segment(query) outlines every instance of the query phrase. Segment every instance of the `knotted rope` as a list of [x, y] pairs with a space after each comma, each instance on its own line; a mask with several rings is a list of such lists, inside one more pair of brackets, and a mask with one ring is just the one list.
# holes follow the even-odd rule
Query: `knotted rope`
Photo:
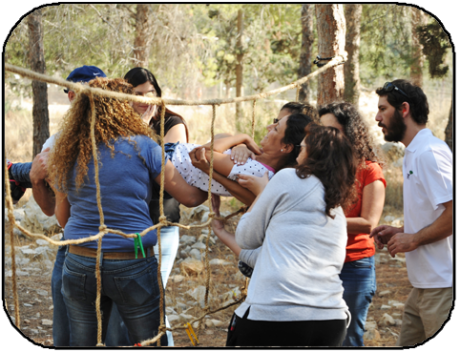
[[[126, 99], [130, 101], [157, 105], [161, 105], [161, 130], [162, 162], [160, 192], [160, 223], [141, 231], [140, 236], [142, 237], [152, 230], [158, 229], [158, 241], [159, 259], [157, 275], [160, 289], [160, 321], [158, 334], [151, 339], [141, 342], [141, 346], [147, 346], [156, 342], [159, 346], [161, 336], [165, 334], [167, 330], [171, 331], [185, 329], [181, 326], [166, 328], [164, 324], [164, 290], [161, 281], [161, 227], [166, 226], [177, 226], [184, 229], [203, 227], [208, 226], [205, 261], [207, 274], [206, 279], [205, 310], [203, 314], [190, 323], [200, 321], [199, 327], [207, 314], [212, 314], [240, 303], [245, 298], [245, 294], [238, 300], [225, 306], [211, 310], [208, 304], [211, 273], [209, 262], [209, 242], [211, 231], [210, 223], [215, 216], [214, 212], [210, 212], [207, 222], [197, 225], [184, 225], [167, 221], [164, 214], [163, 203], [165, 158], [164, 141], [164, 128], [165, 104], [174, 105], [212, 105], [213, 116], [211, 126], [211, 150], [208, 195], [208, 202], [211, 210], [211, 193], [213, 166], [214, 127], [216, 115], [216, 105], [248, 101], [253, 101], [252, 122], [252, 134], [254, 138], [255, 128], [255, 108], [256, 100], [272, 96], [297, 87], [297, 101], [301, 84], [318, 75], [329, 68], [342, 63], [346, 58], [339, 56], [332, 59], [329, 63], [307, 76], [284, 87], [255, 95], [228, 99], [217, 99], [198, 101], [181, 100], [158, 98], [148, 98], [94, 88], [52, 77], [29, 70], [8, 64], [4, 64], [6, 71], [13, 72], [25, 77], [66, 87], [78, 93], [84, 93], [88, 95], [90, 102], [92, 116], [91, 123], [91, 140], [95, 171], [96, 194], [100, 223], [98, 234], [76, 240], [55, 241], [42, 234], [34, 234], [25, 229], [15, 221], [13, 210], [13, 204], [11, 196], [6, 158], [4, 158], [5, 174], [6, 205], [8, 209], [8, 216], [10, 224], [10, 231], [12, 266], [12, 275], [16, 325], [20, 328], [19, 300], [17, 286], [14, 238], [14, 227], [18, 228], [25, 235], [32, 238], [41, 238], [56, 246], [69, 245], [77, 245], [91, 241], [98, 241], [97, 254], [95, 272], [97, 283], [96, 314], [98, 327], [97, 336], [97, 347], [102, 346], [102, 315], [100, 310], [101, 288], [101, 278], [100, 265], [102, 253], [102, 237], [108, 233], [116, 234], [126, 238], [136, 238], [138, 234], [126, 234], [121, 231], [107, 228], [104, 222], [104, 215], [101, 203], [101, 195], [99, 179], [99, 167], [97, 155], [97, 147], [95, 135], [95, 109], [93, 95], [119, 99]], [[248, 283], [246, 279], [245, 291], [246, 293]], [[231, 214], [226, 219], [237, 214]]]

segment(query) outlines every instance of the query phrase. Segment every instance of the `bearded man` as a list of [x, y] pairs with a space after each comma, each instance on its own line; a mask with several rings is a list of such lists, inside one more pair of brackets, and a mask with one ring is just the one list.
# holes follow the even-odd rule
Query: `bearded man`
[[371, 233], [380, 249], [386, 245], [389, 252], [393, 257], [398, 253], [405, 253], [408, 276], [413, 288], [405, 304], [402, 326], [397, 345], [408, 346], [419, 344], [436, 334], [449, 317], [452, 306], [453, 254], [452, 218], [453, 214], [452, 169], [452, 153], [445, 142], [433, 136], [432, 132], [426, 128], [429, 111], [428, 101], [422, 89], [405, 80], [396, 80], [388, 83], [375, 91], [379, 95], [378, 112], [375, 118], [384, 135], [386, 141], [401, 142], [406, 146], [403, 164], [404, 185], [404, 226], [399, 228], [386, 225], [377, 226]]

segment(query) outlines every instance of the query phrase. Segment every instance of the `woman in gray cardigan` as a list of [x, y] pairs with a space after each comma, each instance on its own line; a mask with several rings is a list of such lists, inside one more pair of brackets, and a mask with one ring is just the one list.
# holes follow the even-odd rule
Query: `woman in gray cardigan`
[[[315, 126], [306, 128], [307, 135], [302, 142], [297, 168], [278, 171], [239, 222], [232, 246], [240, 249], [239, 258], [254, 268], [246, 300], [235, 312], [228, 329], [227, 346], [340, 346], [345, 335], [349, 313], [343, 298], [343, 288], [339, 276], [344, 260], [347, 240], [346, 219], [341, 208], [352, 196], [356, 167], [350, 143], [335, 128]], [[231, 235], [215, 220], [213, 226], [216, 235], [224, 237], [227, 244]]]

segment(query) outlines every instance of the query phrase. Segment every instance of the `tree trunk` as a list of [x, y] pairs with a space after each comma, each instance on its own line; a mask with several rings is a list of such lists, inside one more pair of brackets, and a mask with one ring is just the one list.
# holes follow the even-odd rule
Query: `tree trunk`
[[[328, 5], [318, 4], [315, 6], [316, 10], [318, 41], [318, 53], [321, 58], [334, 57], [345, 52], [345, 32], [346, 28], [343, 10], [343, 5], [337, 4]], [[318, 82], [318, 94], [317, 102], [318, 106], [343, 99], [344, 85], [344, 80], [343, 65], [338, 65], [319, 75]], [[322, 61], [322, 63], [327, 63], [327, 61]]]
[[[243, 56], [244, 58], [243, 49], [243, 32], [244, 28], [243, 19], [243, 10], [239, 8], [237, 18], [237, 28], [238, 36], [236, 46], [236, 54], [237, 52], [236, 58], [237, 62], [236, 67], [236, 97], [242, 96], [243, 78]], [[236, 103], [236, 118], [239, 119], [242, 117], [242, 110], [241, 103]]]
[[415, 7], [411, 7], [410, 10], [411, 10], [412, 34], [412, 46], [411, 51], [413, 62], [410, 68], [410, 76], [412, 83], [422, 88], [423, 82], [423, 64], [424, 58], [423, 51], [423, 47], [420, 43], [419, 36], [417, 32], [417, 26], [423, 25], [424, 21], [424, 17], [421, 11]]
[[[44, 143], [49, 137], [49, 116], [48, 107], [47, 86], [46, 82], [34, 81], [32, 82], [33, 100], [33, 109], [32, 113], [33, 117], [33, 151], [32, 158], [41, 152], [42, 147]], [[28, 16], [29, 40], [29, 64], [32, 70], [39, 73], [45, 73], [45, 65], [43, 39], [42, 14], [41, 9], [37, 9]]]
[[149, 55], [149, 44], [150, 40], [149, 35], [149, 20], [148, 13], [149, 5], [145, 4], [138, 4], [136, 7], [136, 36], [134, 42], [134, 58], [136, 66], [144, 67], [148, 67]]
[[[302, 39], [302, 43], [300, 57], [300, 61], [298, 73], [298, 79], [306, 76], [311, 73], [311, 67], [313, 60], [312, 55], [313, 57], [312, 46], [314, 41], [313, 30], [314, 4], [303, 4], [301, 11]], [[299, 101], [308, 103], [311, 99], [311, 92], [309, 86], [309, 82], [305, 82], [307, 83], [302, 84], [301, 89], [299, 93]]]
[[453, 124], [453, 102], [451, 102], [451, 106], [449, 114], [448, 122], [445, 131], [445, 142], [447, 143], [451, 150], [453, 150], [453, 138], [452, 134]]
[[353, 104], [358, 107], [359, 103], [360, 87], [359, 64], [360, 36], [360, 29], [362, 10], [362, 5], [350, 5], [344, 5], [345, 9], [346, 29], [346, 40], [345, 49], [348, 54], [348, 59], [344, 66], [345, 87], [344, 90], [344, 100]]

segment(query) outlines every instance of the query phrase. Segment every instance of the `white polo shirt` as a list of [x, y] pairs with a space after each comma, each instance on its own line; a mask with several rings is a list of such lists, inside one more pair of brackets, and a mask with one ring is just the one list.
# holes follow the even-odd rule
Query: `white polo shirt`
[[[429, 129], [422, 129], [414, 138], [406, 149], [403, 163], [404, 187], [404, 233], [415, 233], [431, 224], [441, 215], [445, 208], [442, 204], [453, 199], [452, 178], [452, 153], [445, 142], [435, 137]], [[405, 253], [408, 276], [413, 287], [420, 288], [439, 288], [452, 287], [453, 269], [453, 236], [451, 235], [445, 239], [429, 244], [421, 246], [413, 251]]]

